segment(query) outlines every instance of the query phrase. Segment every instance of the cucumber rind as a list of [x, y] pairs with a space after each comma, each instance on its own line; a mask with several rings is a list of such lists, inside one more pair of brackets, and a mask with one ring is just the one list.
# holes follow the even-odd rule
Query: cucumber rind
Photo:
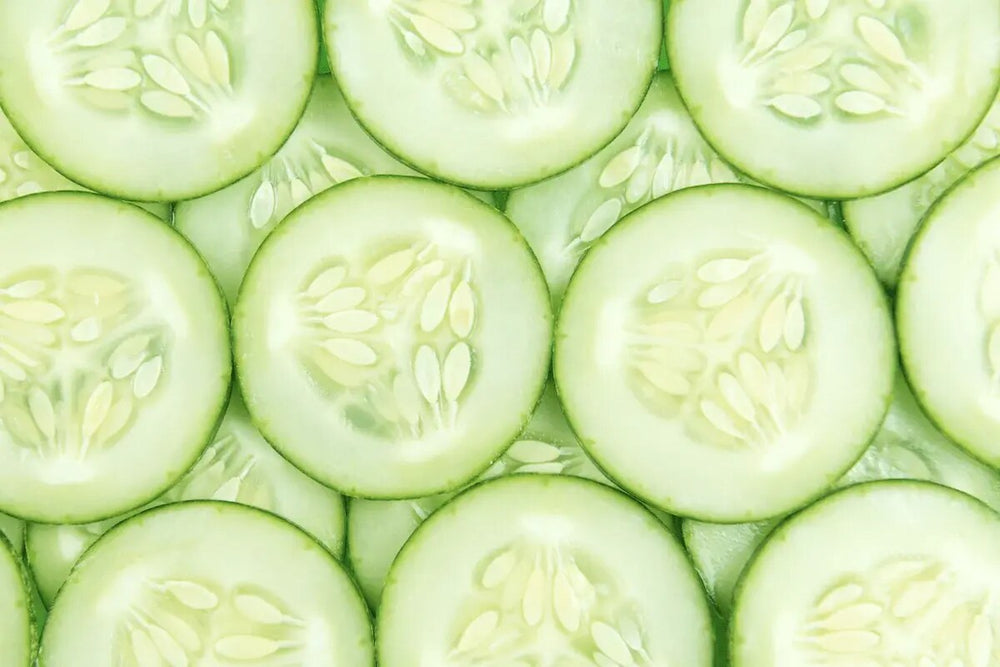
[[[0, 568], [9, 568], [20, 583], [19, 593], [20, 597], [14, 600], [3, 600], [3, 606], [11, 605], [23, 608], [24, 632], [25, 662], [10, 665], [13, 667], [27, 667], [33, 664], [39, 643], [39, 635], [36, 615], [31, 602], [32, 581], [29, 573], [13, 546], [3, 533], [0, 533]], [[0, 620], [0, 624], [14, 624], [16, 620], [8, 616]], [[5, 660], [11, 656], [4, 656]]]

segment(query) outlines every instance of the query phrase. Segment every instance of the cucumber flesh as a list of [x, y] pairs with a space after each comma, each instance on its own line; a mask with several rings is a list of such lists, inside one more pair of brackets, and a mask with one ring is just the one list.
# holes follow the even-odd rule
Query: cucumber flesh
[[906, 250], [921, 221], [934, 202], [948, 189], [974, 168], [1000, 154], [1000, 100], [996, 100], [985, 118], [969, 140], [931, 171], [906, 185], [879, 196], [843, 202], [843, 208], [846, 225], [854, 240], [866, 255], [881, 279], [888, 287], [895, 288]]
[[[28, 147], [10, 124], [0, 109], [0, 202], [6, 201], [19, 197], [42, 192], [59, 191], [79, 191], [86, 189], [64, 177], [46, 163]], [[171, 223], [172, 212], [170, 204], [141, 202], [137, 204], [166, 222]]]
[[20, 560], [15, 551], [4, 536], [0, 533], [0, 656], [3, 656], [3, 664], [12, 667], [28, 667], [33, 663], [36, 641], [36, 632], [31, 613], [30, 589], [26, 575]]
[[[350, 566], [371, 607], [377, 609], [388, 571], [399, 550], [421, 523], [433, 512], [453, 498], [455, 494], [449, 493], [418, 499], [402, 501], [380, 501], [357, 499], [350, 501], [348, 516], [348, 557]], [[553, 386], [549, 384], [528, 426], [515, 443], [479, 479], [486, 480], [506, 475], [523, 473], [570, 474], [611, 485], [584, 453], [563, 415]]]
[[[544, 278], [524, 239], [502, 214], [458, 189], [419, 178], [377, 176], [345, 182], [303, 204], [261, 245], [245, 277], [233, 318], [238, 376], [251, 415], [269, 441], [292, 462], [318, 480], [349, 495], [381, 499], [417, 498], [460, 488], [483, 472], [522, 431], [543, 389], [550, 364], [551, 316]], [[518, 323], [518, 336], [510, 336], [511, 323]]]
[[[503, 0], [479, 3], [443, 3], [432, 0], [391, 0], [384, 2], [329, 2], [326, 9], [325, 34], [332, 69], [357, 117], [376, 140], [411, 165], [442, 180], [478, 189], [499, 190], [536, 182], [567, 169], [593, 155], [619, 133], [639, 105], [656, 68], [662, 37], [662, 5], [660, 0], [619, 0], [612, 4], [583, 2]], [[372, 63], [378, 63], [380, 77], [371, 77]]]
[[909, 481], [884, 481], [857, 485], [826, 498], [781, 525], [757, 554], [739, 585], [730, 635], [733, 667], [798, 667], [805, 665], [991, 665], [996, 663], [995, 635], [1000, 627], [1000, 614], [994, 604], [1000, 590], [1000, 516], [971, 497], [939, 485]]
[[856, 2], [761, 0], [721, 0], [707, 4], [699, 0], [677, 0], [671, 4], [667, 28], [668, 55], [681, 95], [708, 141], [739, 170], [777, 189], [820, 199], [851, 199], [886, 192], [928, 171], [963, 143], [984, 117], [1000, 84], [1000, 5], [990, 0], [915, 0]]
[[[339, 558], [343, 554], [345, 539], [344, 502], [338, 494], [307, 477], [280, 457], [253, 427], [239, 396], [234, 395], [214, 439], [198, 462], [177, 485], [157, 500], [152, 506], [192, 500], [214, 500], [241, 503], [268, 511], [302, 528]], [[30, 567], [44, 602], [50, 606], [67, 576], [84, 552], [106, 532], [128, 517], [124, 516], [102, 522], [78, 526], [31, 524], [27, 532], [27, 554]]]
[[1000, 240], [1000, 220], [996, 213], [1000, 196], [1000, 159], [994, 159], [972, 172], [933, 207], [914, 240], [901, 274], [896, 301], [897, 328], [904, 370], [919, 402], [940, 429], [983, 461], [1000, 467], [1000, 443], [995, 435], [1000, 431]]
[[[934, 427], [918, 406], [903, 378], [898, 377], [894, 391], [893, 401], [881, 428], [862, 458], [836, 485], [840, 487], [862, 482], [889, 479], [909, 479], [930, 481], [963, 491], [1000, 512], [1000, 476], [992, 469], [971, 457]], [[716, 603], [723, 613], [728, 614], [738, 579], [757, 548], [777, 525], [776, 521], [747, 524], [714, 524], [695, 521], [684, 521], [683, 528], [685, 544]]]
[[677, 541], [657, 519], [637, 502], [605, 485], [569, 476], [519, 475], [486, 482], [459, 496], [424, 522], [403, 549], [390, 571], [377, 621], [378, 662], [383, 667], [454, 664], [533, 665], [678, 665], [708, 667], [712, 664], [713, 638], [710, 614], [702, 588]]
[[649, 503], [671, 513], [718, 522], [740, 522], [782, 515], [818, 496], [855, 463], [879, 427], [890, 398], [895, 362], [891, 322], [882, 289], [864, 258], [827, 219], [788, 197], [753, 186], [725, 184], [680, 190], [643, 207], [621, 222], [588, 253], [570, 282], [557, 327], [554, 375], [569, 421], [600, 468], [616, 483]]
[[[199, 250], [219, 282], [230, 304], [234, 304], [240, 284], [252, 257], [263, 241], [287, 214], [308, 199], [338, 183], [371, 174], [419, 175], [411, 169], [391, 157], [362, 130], [349, 111], [331, 76], [318, 76], [304, 114], [294, 132], [281, 149], [269, 162], [249, 176], [215, 193], [190, 201], [178, 203], [175, 209], [174, 224]], [[490, 195], [477, 193], [476, 196], [492, 202]]]
[[334, 557], [304, 532], [269, 513], [233, 503], [195, 501], [156, 508], [125, 521], [101, 538], [84, 556], [60, 592], [44, 630], [39, 663], [46, 666], [103, 667], [110, 665], [294, 665], [298, 667], [325, 667], [332, 665], [373, 666], [373, 643], [370, 623], [361, 595]]
[[0, 104], [22, 137], [50, 164], [76, 182], [120, 198], [148, 201], [177, 201], [209, 193], [249, 173], [280, 147], [302, 112], [317, 65], [319, 48], [316, 9], [312, 0], [287, 0], [281, 3], [195, 2], [150, 3], [117, 0], [100, 2], [2, 3], [0, 16]]
[[150, 501], [175, 483], [202, 454], [225, 407], [232, 371], [225, 308], [215, 284], [197, 253], [179, 234], [140, 208], [88, 193], [58, 192], [20, 198], [0, 204], [0, 334], [6, 342], [0, 355], [0, 510], [29, 520], [56, 523], [84, 523], [115, 516]]

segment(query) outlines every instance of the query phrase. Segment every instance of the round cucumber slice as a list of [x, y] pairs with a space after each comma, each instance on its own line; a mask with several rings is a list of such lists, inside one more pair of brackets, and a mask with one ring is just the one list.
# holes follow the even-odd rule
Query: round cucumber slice
[[3, 3], [0, 12], [0, 104], [22, 137], [57, 170], [89, 188], [129, 199], [167, 202], [209, 193], [249, 173], [280, 147], [301, 113], [315, 72], [319, 47], [314, 4], [308, 0], [287, 0], [279, 4], [208, 1], [57, 0], [44, 3]]
[[817, 665], [993, 665], [997, 660], [995, 637], [1000, 628], [1000, 615], [994, 602], [1000, 590], [1000, 516], [969, 496], [930, 483], [893, 481], [864, 484], [830, 496], [782, 525], [759, 551], [740, 584], [732, 623], [732, 664], [736, 667], [797, 667]]
[[[613, 4], [563, 0], [494, 0], [478, 3], [449, 0], [387, 0], [383, 2], [331, 2], [326, 8], [325, 33], [332, 69], [358, 119], [379, 142], [417, 168], [441, 179], [479, 189], [504, 189], [542, 180], [586, 159], [618, 134], [638, 107], [656, 68], [662, 36], [660, 0], [619, 0]], [[375, 62], [381, 76], [370, 76]]]
[[[393, 561], [406, 541], [423, 521], [434, 511], [449, 501], [456, 494], [448, 493], [405, 501], [382, 501], [355, 499], [350, 502], [348, 517], [348, 553], [349, 563], [370, 606], [374, 609], [378, 607], [386, 576]], [[527, 427], [517, 440], [490, 468], [480, 479], [485, 480], [512, 474], [567, 474], [611, 484], [584, 453], [563, 415], [554, 387], [549, 384]]]
[[[328, 76], [319, 76], [316, 81], [310, 101], [295, 131], [278, 153], [257, 171], [236, 183], [211, 195], [177, 204], [173, 223], [198, 249], [219, 281], [230, 303], [235, 303], [238, 288], [253, 255], [267, 236], [288, 213], [308, 199], [337, 183], [370, 174], [419, 175], [390, 156], [364, 132], [351, 115], [334, 81]], [[492, 200], [487, 194], [475, 193], [478, 197]]]
[[[343, 183], [301, 206], [272, 234], [257, 253], [244, 280], [234, 318], [237, 367], [248, 409], [265, 436], [282, 454], [313, 477], [349, 495], [385, 499], [420, 497], [457, 488], [484, 472], [525, 426], [547, 378], [552, 320], [543, 275], [521, 235], [500, 213], [456, 188], [416, 178], [377, 176]], [[511, 323], [517, 323], [518, 336], [510, 336]]]
[[139, 208], [91, 194], [62, 192], [32, 195], [0, 204], [0, 438], [0, 510], [29, 520], [58, 523], [82, 523], [116, 515], [149, 501], [177, 481], [202, 453], [223, 411], [230, 382], [231, 365], [225, 309], [217, 287], [195, 251], [176, 232]]
[[0, 656], [3, 656], [3, 664], [12, 667], [29, 667], [33, 662], [37, 639], [31, 608], [31, 600], [29, 580], [14, 549], [4, 535], [0, 532]]
[[678, 96], [670, 75], [664, 72], [657, 75], [642, 105], [625, 130], [601, 152], [570, 171], [540, 183], [511, 192], [505, 211], [530, 243], [544, 270], [555, 302], [560, 302], [571, 275], [586, 251], [624, 215], [656, 198], [678, 189], [711, 183], [737, 182], [741, 179], [717, 155], [700, 136]]
[[879, 196], [843, 202], [843, 209], [846, 226], [857, 244], [867, 256], [883, 283], [893, 289], [896, 285], [905, 252], [922, 219], [934, 202], [949, 188], [977, 166], [1000, 154], [1000, 100], [996, 100], [985, 118], [969, 140], [931, 171], [906, 185]]
[[485, 483], [465, 493], [430, 517], [415, 533], [391, 568], [377, 622], [379, 664], [385, 667], [452, 664], [555, 665], [680, 665], [700, 667], [711, 666], [713, 645], [711, 621], [703, 590], [677, 541], [654, 516], [624, 494], [594, 482], [566, 476], [520, 475]]
[[1000, 160], [993, 160], [972, 173], [932, 208], [914, 241], [900, 277], [896, 304], [901, 358], [915, 395], [930, 416], [944, 432], [976, 456], [995, 466], [1000, 466], [1000, 444], [996, 436], [1000, 427], [1000, 220], [996, 217], [1000, 188]]
[[[962, 491], [1000, 511], [1000, 476], [992, 469], [973, 458], [937, 430], [919, 408], [904, 380], [900, 376], [896, 383], [892, 403], [880, 430], [863, 456], [836, 485], [840, 487], [862, 482], [887, 479], [909, 479], [930, 481]], [[753, 554], [778, 523], [774, 521], [746, 524], [715, 524], [689, 520], [682, 525], [685, 545], [718, 607], [727, 615], [730, 610], [737, 581]]]
[[[344, 552], [346, 523], [344, 502], [340, 495], [301, 473], [274, 451], [252, 425], [239, 395], [235, 393], [215, 438], [199, 461], [185, 477], [155, 502], [153, 506], [191, 500], [216, 500], [241, 503], [269, 511], [303, 529], [339, 558]], [[44, 602], [50, 605], [72, 568], [86, 550], [101, 536], [129, 516], [121, 516], [106, 521], [76, 526], [39, 524], [31, 524], [27, 531], [26, 548], [29, 565]]]
[[906, 182], [931, 169], [971, 134], [993, 101], [1000, 78], [1000, 5], [990, 0], [972, 0], [958, 4], [950, 0], [921, 0], [834, 2], [827, 0], [721, 0], [708, 6], [699, 0], [673, 1], [667, 24], [669, 60], [681, 94], [709, 142], [736, 167], [760, 181], [800, 195], [830, 199], [846, 199], [878, 194]]
[[294, 665], [298, 667], [364, 667], [373, 665], [373, 641], [367, 611], [353, 583], [332, 555], [304, 532], [270, 514], [238, 504], [198, 501], [167, 506], [140, 514], [111, 530], [87, 552], [60, 592], [44, 631], [38, 667], [106, 667], [110, 665]]
[[[28, 147], [10, 124], [6, 117], [0, 111], [0, 202], [36, 193], [52, 191], [80, 191], [86, 189], [69, 180], [57, 172], [40, 158]], [[152, 213], [164, 221], [170, 223], [172, 218], [171, 205], [163, 203], [137, 203], [143, 208]]]
[[891, 392], [895, 363], [891, 321], [883, 292], [866, 261], [840, 230], [809, 208], [783, 195], [747, 185], [714, 185], [677, 191], [634, 212], [593, 247], [571, 280], [557, 326], [554, 376], [570, 422], [597, 464], [622, 487], [667, 512], [713, 521], [730, 522], [757, 520], [786, 513], [822, 493], [858, 459], [882, 420]]

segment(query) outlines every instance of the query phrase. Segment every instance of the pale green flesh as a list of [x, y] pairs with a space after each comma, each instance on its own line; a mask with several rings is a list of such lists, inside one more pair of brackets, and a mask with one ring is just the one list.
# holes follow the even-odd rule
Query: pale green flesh
[[[369, 132], [390, 150], [418, 168], [445, 181], [483, 189], [504, 189], [536, 182], [567, 169], [591, 156], [620, 132], [640, 102], [657, 65], [662, 33], [660, 0], [619, 0], [613, 4], [554, 1], [495, 0], [479, 3], [443, 3], [432, 0], [391, 0], [373, 3], [330, 2], [326, 7], [325, 32], [331, 67], [353, 109]], [[372, 62], [379, 62], [381, 77], [369, 76]]]
[[733, 165], [761, 182], [800, 195], [826, 199], [845, 199], [877, 195], [907, 182], [929, 170], [965, 141], [982, 119], [995, 96], [1000, 75], [1000, 6], [990, 0], [973, 0], [959, 5], [950, 0], [922, 0], [834, 2], [823, 0], [719, 0], [710, 4], [695, 0], [672, 2], [667, 28], [668, 57], [681, 94], [707, 140]]
[[694, 573], [676, 539], [642, 505], [606, 485], [569, 476], [521, 475], [486, 482], [459, 496], [424, 522], [400, 553], [390, 571], [377, 621], [378, 657], [381, 667], [412, 667], [432, 665], [658, 665], [711, 666], [714, 638], [706, 599]]
[[[319, 76], [317, 80], [305, 112], [296, 129], [278, 153], [260, 169], [231, 186], [201, 198], [176, 204], [174, 224], [199, 250], [219, 282], [230, 304], [234, 304], [240, 284], [252, 257], [261, 244], [285, 216], [302, 203], [332, 186], [354, 178], [375, 174], [394, 174], [415, 176], [419, 174], [389, 155], [364, 132], [350, 113], [331, 76]], [[477, 192], [476, 196], [492, 203], [490, 195]]]
[[35, 647], [35, 633], [31, 611], [30, 588], [19, 558], [5, 537], [0, 532], [0, 656], [5, 667], [27, 667], [31, 664]]
[[[0, 202], [35, 193], [55, 191], [75, 191], [86, 190], [83, 186], [73, 182], [61, 175], [34, 153], [23, 141], [0, 110]], [[142, 207], [169, 224], [172, 214], [170, 205], [163, 203], [137, 203]]]
[[[756, 187], [726, 184], [680, 190], [637, 210], [605, 236], [585, 258], [570, 283], [557, 326], [554, 374], [570, 423], [599, 467], [622, 487], [665, 511], [710, 521], [735, 522], [779, 516], [814, 499], [856, 461], [879, 426], [888, 403], [894, 369], [891, 323], [883, 292], [863, 257], [828, 220], [788, 197]], [[842, 346], [844, 335], [859, 344]]]
[[[461, 190], [420, 178], [374, 176], [338, 185], [296, 209], [258, 251], [243, 282], [234, 315], [234, 337], [239, 378], [251, 415], [269, 441], [288, 459], [320, 481], [351, 495], [385, 500], [420, 497], [461, 488], [484, 471], [521, 432], [546, 382], [551, 338], [551, 316], [543, 275], [522, 237], [504, 216]], [[510, 336], [510, 322], [518, 322], [518, 336]]]
[[[249, 505], [271, 512], [303, 529], [339, 558], [344, 550], [344, 503], [339, 495], [304, 475], [279, 456], [254, 429], [239, 396], [235, 394], [213, 441], [195, 467], [173, 488], [146, 508], [190, 500], [219, 500]], [[123, 516], [98, 523], [76, 526], [33, 524], [28, 526], [26, 543], [28, 562], [44, 602], [50, 606], [59, 589], [82, 554], [107, 531], [129, 517]]]
[[0, 509], [34, 522], [83, 523], [117, 515], [146, 503], [176, 482], [202, 453], [224, 409], [232, 372], [224, 303], [198, 254], [179, 234], [139, 208], [88, 193], [58, 192], [20, 198], [0, 204], [0, 335], [6, 341], [0, 359], [0, 420]]
[[128, 0], [81, 3], [74, 0], [59, 0], [42, 4], [5, 3], [0, 10], [0, 104], [25, 141], [59, 171], [90, 188], [126, 199], [163, 202], [196, 197], [225, 186], [250, 172], [280, 147], [302, 112], [317, 65], [318, 35], [315, 5], [309, 0], [290, 0], [278, 6], [267, 3], [135, 3]]
[[370, 667], [374, 663], [371, 625], [360, 592], [332, 554], [299, 529], [266, 512], [236, 504], [211, 501], [198, 501], [160, 507], [133, 517], [111, 530], [90, 548], [59, 593], [44, 630], [39, 667], [89, 667], [167, 665], [253, 665], [315, 667], [335, 665]]
[[731, 626], [731, 664], [735, 667], [801, 667], [805, 665], [907, 665], [973, 665], [987, 667], [998, 664], [995, 638], [1000, 630], [1000, 610], [995, 602], [1000, 591], [1000, 516], [971, 497], [934, 483], [895, 480], [861, 484], [831, 495], [788, 520], [762, 546], [739, 584]]
[[979, 166], [937, 202], [928, 214], [910, 248], [897, 289], [896, 320], [902, 363], [915, 396], [938, 428], [977, 457], [995, 466], [1000, 465], [1000, 446], [996, 438], [1000, 425], [1000, 219], [997, 214], [1000, 203], [1000, 158]]
[[906, 185], [876, 197], [847, 201], [843, 203], [845, 224], [855, 241], [866, 255], [881, 279], [888, 287], [894, 288], [897, 282], [906, 250], [920, 223], [930, 207], [945, 191], [978, 165], [1000, 154], [1000, 102], [995, 101], [986, 117], [969, 140], [931, 171]]
[[[371, 607], [377, 609], [387, 572], [401, 547], [427, 516], [453, 498], [454, 493], [404, 501], [377, 501], [356, 499], [350, 502], [348, 516], [348, 557], [350, 565]], [[518, 473], [568, 474], [611, 484], [585, 455], [562, 413], [554, 387], [549, 385], [525, 430], [511, 448], [480, 477], [480, 481]]]
[[[862, 482], [886, 479], [904, 479], [925, 480], [948, 486], [972, 495], [1000, 512], [1000, 478], [995, 471], [971, 457], [934, 427], [920, 409], [901, 376], [897, 380], [892, 403], [880, 430], [862, 458], [835, 486], [840, 487]], [[737, 582], [752, 554], [777, 525], [776, 521], [748, 524], [714, 524], [686, 520], [683, 524], [685, 544], [716, 603], [724, 613], [728, 613]]]
[[678, 97], [669, 73], [658, 73], [644, 101], [626, 129], [610, 144], [596, 155], [568, 172], [534, 185], [512, 191], [504, 210], [523, 233], [542, 264], [555, 303], [560, 302], [570, 277], [585, 252], [624, 215], [656, 198], [678, 189], [711, 183], [736, 182], [740, 179], [701, 138]]

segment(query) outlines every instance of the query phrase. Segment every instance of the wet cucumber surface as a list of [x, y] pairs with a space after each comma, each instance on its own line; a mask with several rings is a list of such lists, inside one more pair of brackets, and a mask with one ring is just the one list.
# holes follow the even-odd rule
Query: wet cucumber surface
[[1000, 664], [1000, 187], [1000, 6], [989, 0], [54, 0], [0, 3], [0, 664], [7, 667], [990, 667]]

